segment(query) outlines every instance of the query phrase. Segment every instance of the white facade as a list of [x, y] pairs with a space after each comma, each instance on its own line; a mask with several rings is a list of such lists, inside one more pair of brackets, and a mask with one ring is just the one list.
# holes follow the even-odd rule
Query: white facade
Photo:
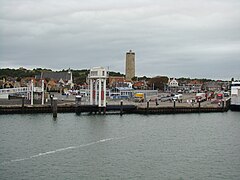
[[93, 105], [93, 104], [97, 105], [97, 103], [99, 107], [106, 107], [106, 81], [108, 77], [107, 71], [105, 68], [101, 67], [95, 67], [91, 69], [90, 68], [90, 73], [88, 77], [88, 78], [90, 82], [90, 104]]
[[178, 81], [174, 78], [171, 80], [169, 80], [169, 87], [178, 87], [179, 85], [178, 86]]

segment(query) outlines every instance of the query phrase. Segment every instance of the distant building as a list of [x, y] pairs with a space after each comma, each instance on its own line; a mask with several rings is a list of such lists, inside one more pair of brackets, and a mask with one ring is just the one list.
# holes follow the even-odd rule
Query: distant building
[[6, 81], [3, 85], [3, 88], [14, 88], [14, 86], [13, 82]]
[[133, 95], [133, 93], [134, 89], [127, 87], [117, 87], [113, 88], [110, 92], [110, 98], [113, 99], [128, 99], [132, 97]]
[[70, 89], [74, 87], [72, 73], [69, 69], [68, 72], [42, 72], [41, 75], [40, 79], [47, 79], [52, 82], [54, 81], [57, 85], [57, 86], [61, 88], [62, 87], [66, 87], [67, 85]]
[[110, 89], [112, 87], [121, 87], [122, 85], [123, 83], [124, 85], [125, 79], [123, 76], [109, 76], [109, 85]]
[[134, 82], [133, 87], [135, 89], [139, 89], [144, 90], [142, 89], [147, 89], [147, 85], [145, 81], [136, 81], [138, 82]]
[[211, 82], [207, 82], [203, 84], [203, 89], [210, 91], [218, 91], [222, 89], [222, 87], [221, 83], [212, 81]]
[[127, 81], [127, 79], [124, 83], [124, 86], [123, 87], [133, 88], [133, 86], [132, 81]]
[[178, 86], [178, 81], [174, 78], [170, 79], [169, 80], [168, 86], [171, 87], [178, 87], [179, 85]]
[[3, 80], [0, 80], [0, 89], [4, 88], [5, 79], [3, 77]]
[[195, 80], [190, 81], [187, 85], [186, 83], [186, 88], [191, 92], [200, 92], [202, 89], [203, 83], [201, 81]]
[[168, 90], [171, 92], [177, 92], [179, 88], [179, 86], [178, 81], [174, 78], [170, 78], [168, 82]]
[[130, 51], [126, 53], [126, 61], [125, 72], [126, 80], [131, 81], [134, 76], [135, 78], [135, 53], [130, 50]]

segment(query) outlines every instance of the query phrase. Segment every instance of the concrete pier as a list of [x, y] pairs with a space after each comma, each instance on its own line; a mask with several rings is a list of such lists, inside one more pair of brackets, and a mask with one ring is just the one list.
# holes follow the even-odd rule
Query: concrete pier
[[[225, 112], [229, 110], [230, 104], [230, 99], [225, 102], [223, 106], [212, 106], [208, 107], [204, 106], [187, 106], [179, 104], [175, 106], [172, 104], [168, 106], [161, 106], [151, 105], [142, 104], [142, 106], [137, 106], [133, 104], [124, 104], [123, 103], [113, 105], [109, 104], [101, 110], [103, 113], [110, 114], [121, 114], [119, 115], [128, 114], [157, 114], [192, 113], [200, 113], [221, 112]], [[57, 104], [57, 101], [53, 102], [53, 106], [49, 105], [36, 105], [32, 106], [30, 105], [24, 104], [24, 108], [22, 108], [22, 104], [16, 105], [12, 105], [0, 106], [0, 115], [5, 114], [38, 113], [53, 113], [55, 117], [59, 113], [72, 113], [70, 112], [76, 113], [76, 104]], [[92, 114], [100, 111], [98, 105], [86, 105], [82, 104], [77, 107], [81, 109], [81, 114], [83, 113]]]

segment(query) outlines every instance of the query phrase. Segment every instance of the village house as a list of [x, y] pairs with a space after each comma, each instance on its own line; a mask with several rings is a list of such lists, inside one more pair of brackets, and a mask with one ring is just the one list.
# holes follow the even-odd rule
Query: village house
[[7, 81], [3, 84], [3, 88], [14, 88], [14, 82]]
[[186, 89], [190, 92], [198, 92], [202, 90], [203, 83], [198, 80], [193, 80], [191, 81], [187, 84], [185, 85]]
[[14, 83], [17, 81], [15, 79], [11, 77], [7, 77], [6, 80], [4, 77], [1, 81], [1, 88], [14, 88]]
[[125, 80], [125, 77], [123, 76], [109, 76], [109, 80], [108, 78], [109, 83], [108, 84], [110, 88], [114, 87], [118, 87], [122, 85], [120, 84], [124, 84]]
[[133, 85], [131, 81], [129, 81], [125, 80], [125, 77], [121, 76], [110, 76], [109, 79], [108, 85], [110, 89], [117, 87], [125, 87], [132, 88]]
[[147, 89], [147, 85], [145, 81], [136, 81], [138, 82], [134, 82], [133, 87], [135, 89], [136, 89], [140, 90]]
[[30, 86], [31, 81], [33, 80], [33, 84], [34, 86], [38, 86], [37, 81], [35, 78], [31, 77], [25, 77], [21, 79], [20, 84], [21, 87], [26, 87]]
[[74, 87], [72, 73], [69, 69], [68, 72], [52, 72], [50, 71], [46, 72], [42, 72], [40, 78], [41, 79], [43, 79], [47, 81], [47, 90], [50, 91], [59, 91], [63, 93], [64, 92], [68, 90], [73, 88]]
[[0, 82], [0, 89], [3, 89], [4, 87], [4, 83], [5, 79], [1, 79]]
[[179, 86], [178, 81], [174, 78], [169, 78], [168, 85], [168, 91], [173, 92], [177, 92], [179, 88]]
[[128, 99], [132, 97], [133, 95], [134, 88], [133, 90], [133, 88], [125, 87], [116, 87], [112, 89], [111, 88], [110, 95], [109, 93], [110, 98], [115, 99]]
[[229, 85], [228, 82], [216, 81], [212, 81], [204, 83], [203, 87], [205, 90], [212, 91], [216, 91], [227, 90]]

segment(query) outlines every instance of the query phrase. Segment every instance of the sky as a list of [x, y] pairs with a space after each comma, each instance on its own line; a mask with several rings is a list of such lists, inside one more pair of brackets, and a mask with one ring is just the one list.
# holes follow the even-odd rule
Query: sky
[[40, 0], [0, 0], [0, 68], [15, 68], [24, 67], [29, 69], [38, 68], [50, 68], [54, 70], [70, 69], [88, 69], [101, 66], [117, 72], [125, 73], [125, 60], [127, 51], [132, 50], [136, 53], [136, 76], [144, 76], [152, 77], [162, 75], [170, 77], [207, 78], [216, 79], [223, 79], [240, 78], [240, 0], [123, 0]]

